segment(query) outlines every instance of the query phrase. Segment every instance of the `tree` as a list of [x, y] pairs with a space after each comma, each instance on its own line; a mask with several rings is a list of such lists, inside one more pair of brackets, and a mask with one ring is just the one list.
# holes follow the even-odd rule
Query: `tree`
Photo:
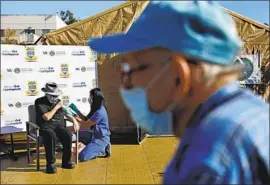
[[79, 20], [75, 18], [72, 12], [68, 10], [64, 11], [61, 11], [60, 14], [62, 20], [68, 25], [76, 22], [79, 21]]
[[16, 38], [16, 31], [11, 29], [8, 29], [4, 30], [4, 37], [5, 38], [1, 39], [1, 43], [4, 44], [18, 44], [18, 40]]

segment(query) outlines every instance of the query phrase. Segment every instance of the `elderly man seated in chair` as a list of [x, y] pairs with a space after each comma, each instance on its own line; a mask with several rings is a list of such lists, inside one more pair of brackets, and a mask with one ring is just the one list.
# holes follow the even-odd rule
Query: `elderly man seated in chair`
[[[64, 106], [62, 101], [58, 98], [62, 93], [57, 84], [53, 82], [48, 82], [50, 83], [46, 83], [45, 87], [41, 89], [46, 95], [40, 98], [35, 101], [36, 115], [36, 122], [40, 128], [40, 135], [43, 137], [46, 156], [46, 163], [47, 161], [46, 170], [47, 173], [56, 173], [57, 170], [55, 165], [56, 159], [55, 155], [56, 143], [58, 137], [63, 146], [62, 168], [69, 169], [73, 169], [75, 166], [71, 161], [72, 152], [71, 154], [72, 143], [72, 136], [70, 132], [65, 128], [64, 111], [63, 110]], [[74, 131], [79, 130], [79, 126], [75, 121], [74, 127]]]

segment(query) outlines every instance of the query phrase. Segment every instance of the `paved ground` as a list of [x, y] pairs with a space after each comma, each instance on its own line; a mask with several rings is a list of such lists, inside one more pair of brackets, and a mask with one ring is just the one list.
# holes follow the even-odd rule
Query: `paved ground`
[[[35, 162], [35, 155], [33, 155], [31, 164], [27, 164], [26, 156], [21, 156], [17, 162], [6, 159], [1, 161], [1, 184], [160, 184], [162, 181], [162, 176], [167, 163], [172, 155], [178, 142], [176, 138], [172, 137], [168, 137], [164, 138], [146, 138], [141, 145], [112, 145], [112, 156], [109, 158], [100, 158], [83, 163], [79, 163], [74, 170], [64, 170], [59, 167], [56, 174], [51, 175], [44, 173], [45, 169], [45, 164], [44, 155], [41, 156], [41, 171], [36, 173]], [[61, 166], [61, 156], [58, 154], [57, 165]]]

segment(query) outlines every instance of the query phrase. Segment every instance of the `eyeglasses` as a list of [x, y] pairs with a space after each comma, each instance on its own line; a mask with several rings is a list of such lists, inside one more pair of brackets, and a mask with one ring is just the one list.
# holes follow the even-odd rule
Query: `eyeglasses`
[[[124, 86], [126, 89], [130, 89], [133, 88], [132, 80], [131, 75], [134, 73], [141, 71], [143, 71], [154, 65], [153, 63], [151, 64], [143, 64], [138, 66], [138, 67], [131, 69], [130, 65], [128, 63], [124, 62], [122, 62], [121, 65], [122, 72], [121, 75], [121, 81]], [[156, 63], [154, 64], [165, 64], [169, 61], [171, 61], [171, 57], [170, 56], [167, 60], [162, 62]], [[126, 83], [125, 81], [126, 78]]]

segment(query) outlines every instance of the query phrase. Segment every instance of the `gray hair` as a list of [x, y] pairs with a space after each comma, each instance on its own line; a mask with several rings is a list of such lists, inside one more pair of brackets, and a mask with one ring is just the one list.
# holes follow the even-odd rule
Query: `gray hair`
[[244, 65], [242, 64], [237, 64], [228, 66], [224, 66], [215, 64], [211, 64], [203, 62], [199, 62], [199, 64], [202, 70], [203, 74], [203, 78], [199, 80], [203, 80], [206, 84], [208, 86], [212, 84], [214, 82], [222, 75], [232, 73], [238, 73], [239, 77], [240, 77], [243, 71], [244, 67]]

